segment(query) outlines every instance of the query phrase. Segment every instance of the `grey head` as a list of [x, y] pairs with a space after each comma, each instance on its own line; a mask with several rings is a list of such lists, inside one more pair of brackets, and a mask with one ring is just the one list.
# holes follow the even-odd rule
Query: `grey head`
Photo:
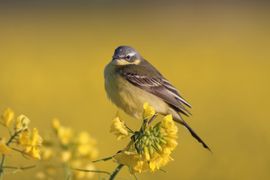
[[129, 46], [120, 46], [116, 48], [113, 56], [113, 60], [120, 60], [124, 61], [123, 60], [127, 62], [132, 63], [136, 61], [137, 60], [141, 60], [142, 58], [140, 54], [133, 48]]

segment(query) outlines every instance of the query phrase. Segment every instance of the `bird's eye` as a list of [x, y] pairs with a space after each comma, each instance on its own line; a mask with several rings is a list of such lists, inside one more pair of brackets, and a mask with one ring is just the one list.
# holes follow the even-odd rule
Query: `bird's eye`
[[131, 58], [130, 54], [129, 56], [128, 54], [126, 57], [127, 60], [130, 60]]

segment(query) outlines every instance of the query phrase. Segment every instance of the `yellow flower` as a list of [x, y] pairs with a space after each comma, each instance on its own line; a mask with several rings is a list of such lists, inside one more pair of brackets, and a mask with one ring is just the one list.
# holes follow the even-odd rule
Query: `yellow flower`
[[1, 117], [2, 121], [1, 119], [1, 123], [6, 127], [9, 127], [14, 118], [15, 113], [14, 112], [12, 109], [8, 108], [6, 109], [5, 109]]
[[[52, 139], [47, 141], [47, 143], [44, 143], [47, 148], [52, 148], [52, 150], [55, 150], [54, 155], [52, 160], [56, 160], [56, 161], [61, 163], [66, 167], [64, 168], [69, 168], [70, 176], [73, 179], [77, 179], [79, 178], [86, 179], [89, 177], [93, 176], [94, 173], [89, 172], [76, 171], [71, 169], [79, 169], [94, 170], [92, 163], [88, 164], [88, 163], [97, 158], [98, 150], [96, 146], [97, 142], [89, 133], [85, 131], [79, 132], [75, 132], [72, 128], [64, 126], [61, 123], [58, 119], [53, 119], [51, 125], [56, 137], [56, 142]], [[56, 157], [57, 154], [60, 157]]]
[[169, 154], [166, 154], [162, 155], [157, 155], [156, 158], [151, 159], [151, 161], [149, 163], [149, 167], [152, 172], [156, 171], [154, 170], [158, 170], [162, 167], [166, 165], [169, 161], [173, 160]]
[[54, 155], [54, 153], [52, 149], [47, 147], [42, 147], [41, 152], [41, 156], [43, 160], [47, 160], [51, 159]]
[[148, 171], [149, 167], [147, 161], [143, 160], [143, 159], [140, 154], [139, 154], [133, 149], [134, 150], [130, 149], [129, 150], [125, 150], [121, 152], [116, 154], [114, 157], [117, 163], [122, 164], [127, 166], [132, 174], [136, 173], [140, 173]]
[[87, 144], [81, 144], [83, 145], [79, 145], [77, 149], [79, 155], [84, 156], [88, 155], [91, 150], [92, 146], [91, 148], [91, 145]]
[[15, 130], [18, 131], [22, 130], [27, 129], [30, 122], [30, 120], [24, 115], [20, 115], [19, 117], [18, 115], [15, 125]]
[[[87, 170], [91, 170], [92, 171], [96, 170], [95, 166], [91, 163], [90, 163], [86, 165], [85, 169]], [[90, 179], [94, 177], [93, 176], [96, 174], [92, 172], [87, 172], [86, 174], [86, 178]]]
[[82, 131], [84, 132], [80, 132], [77, 138], [77, 152], [79, 156], [87, 156], [91, 159], [95, 159], [98, 155], [98, 151], [96, 147], [96, 140], [90, 136], [88, 132]]
[[31, 145], [34, 146], [41, 146], [42, 144], [42, 139], [40, 135], [39, 134], [38, 130], [35, 128], [32, 130], [32, 132]]
[[32, 131], [31, 135], [29, 139], [30, 139], [30, 146], [26, 147], [25, 152], [29, 154], [32, 157], [38, 159], [40, 159], [41, 155], [40, 157], [41, 150], [40, 150], [42, 143], [42, 139], [40, 135], [39, 134], [38, 130], [35, 127]]
[[173, 137], [177, 136], [178, 129], [173, 120], [172, 115], [168, 115], [164, 117], [163, 121], [161, 121], [161, 125], [164, 130], [165, 130], [168, 135], [169, 136], [173, 138]]
[[159, 151], [154, 152], [149, 162], [149, 167], [151, 171], [154, 171], [159, 169], [163, 166], [165, 166], [168, 162], [172, 160], [171, 156], [170, 155], [172, 152], [176, 147], [178, 143], [176, 141], [178, 137], [177, 135], [178, 129], [176, 125], [173, 120], [172, 115], [168, 115], [163, 118], [163, 119], [160, 124], [155, 125], [159, 130], [160, 143], [159, 143], [155, 145], [158, 150]]
[[156, 113], [154, 108], [153, 107], [149, 105], [150, 104], [146, 102], [145, 104], [144, 102], [143, 108], [144, 110], [143, 115], [143, 119], [148, 119], [148, 120], [156, 114], [154, 113]]
[[90, 151], [88, 155], [89, 159], [94, 160], [92, 159], [96, 159], [98, 157], [99, 153], [98, 149], [96, 147], [94, 148]]
[[1, 154], [5, 155], [10, 154], [11, 150], [6, 144], [5, 140], [4, 139], [0, 139], [0, 154]]
[[31, 146], [29, 147], [25, 150], [25, 152], [26, 154], [33, 158], [37, 159], [41, 159], [41, 151], [39, 147]]
[[71, 128], [61, 126], [57, 131], [57, 134], [59, 139], [63, 145], [67, 145], [71, 142], [73, 134], [73, 132]]
[[129, 134], [128, 130], [125, 125], [123, 121], [121, 121], [119, 117], [117, 117], [113, 119], [113, 123], [112, 123], [110, 132], [114, 134], [117, 138], [117, 140], [120, 140], [126, 138]]
[[59, 119], [56, 118], [52, 120], [52, 126], [55, 130], [59, 129], [61, 125]]
[[38, 159], [42, 158], [41, 157], [41, 148], [40, 150], [42, 143], [42, 139], [38, 132], [39, 131], [35, 128], [34, 128], [31, 133], [29, 130], [24, 130], [24, 131], [20, 133], [18, 140], [19, 145], [24, 148], [24, 153], [25, 153], [31, 157]]
[[55, 131], [57, 135], [59, 140], [60, 140], [61, 144], [66, 145], [68, 145], [71, 141], [73, 136], [73, 132], [71, 128], [62, 126], [60, 122], [57, 118], [56, 118], [52, 120], [52, 126]]
[[69, 151], [67, 150], [62, 152], [61, 153], [61, 161], [63, 162], [67, 162], [71, 159], [72, 155], [73, 154]]
[[18, 139], [18, 143], [22, 146], [26, 146], [30, 145], [30, 134], [29, 130], [25, 130], [21, 132]]
[[35, 176], [37, 180], [38, 179], [46, 179], [46, 174], [42, 171], [38, 171], [40, 172], [37, 172]]
[[131, 173], [141, 173], [146, 171], [150, 171], [154, 172], [164, 166], [170, 161], [172, 160], [171, 156], [170, 156], [173, 151], [177, 145], [177, 141], [175, 140], [179, 137], [177, 135], [178, 129], [173, 120], [171, 115], [169, 115], [164, 117], [162, 121], [152, 126], [147, 126], [147, 128], [134, 136], [136, 139], [130, 143], [128, 147], [123, 151], [115, 155], [114, 158], [119, 164], [123, 164], [129, 167]]
[[77, 140], [79, 144], [89, 144], [96, 145], [96, 140], [91, 137], [88, 132], [84, 131], [83, 131], [79, 133]]

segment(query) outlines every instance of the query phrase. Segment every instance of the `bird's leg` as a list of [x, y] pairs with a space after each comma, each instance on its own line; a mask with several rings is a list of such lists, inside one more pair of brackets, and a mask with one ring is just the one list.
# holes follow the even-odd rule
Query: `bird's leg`
[[153, 121], [157, 116], [159, 114], [156, 113], [155, 115], [151, 117], [151, 118], [148, 122], [148, 126], [152, 121], [153, 123]]
[[143, 123], [139, 132], [141, 132], [145, 131], [146, 128], [148, 124], [148, 119], [144, 119], [143, 122]]

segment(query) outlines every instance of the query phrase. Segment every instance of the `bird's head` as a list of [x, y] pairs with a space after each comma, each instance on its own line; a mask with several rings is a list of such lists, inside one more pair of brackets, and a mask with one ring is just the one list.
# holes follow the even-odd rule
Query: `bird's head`
[[129, 46], [120, 46], [116, 48], [114, 54], [112, 58], [112, 62], [116, 65], [133, 65], [131, 64], [137, 65], [143, 60], [140, 54], [133, 48]]

